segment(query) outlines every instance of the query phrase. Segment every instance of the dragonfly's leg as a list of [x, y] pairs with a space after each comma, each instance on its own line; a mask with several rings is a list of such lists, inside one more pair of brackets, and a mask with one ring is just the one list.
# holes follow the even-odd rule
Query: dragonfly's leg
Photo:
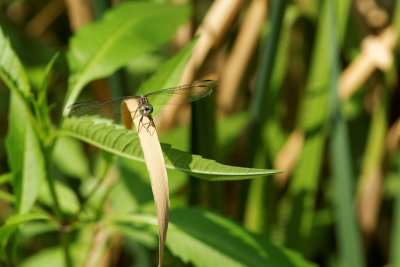
[[153, 120], [152, 116], [148, 116], [149, 122], [149, 124], [147, 128], [150, 128], [148, 127], [153, 126], [155, 128], [154, 120]]
[[137, 115], [138, 107], [135, 111], [133, 118], [134, 120], [136, 117], [136, 113]]
[[149, 118], [149, 124], [148, 128], [146, 129], [149, 129], [150, 126], [153, 126], [153, 132], [148, 131], [150, 130], [147, 131], [152, 135], [155, 131], [155, 126], [153, 118], [151, 116], [147, 117]]
[[152, 125], [155, 129], [155, 125], [153, 120], [151, 116], [145, 116], [147, 117], [149, 121], [145, 123], [142, 122], [142, 118], [140, 121], [142, 126], [141, 128], [145, 128], [147, 132], [150, 132], [150, 130], [149, 130]]
[[134, 120], [136, 117], [137, 112], [142, 104], [142, 100], [140, 97], [137, 101], [138, 106], [136, 110], [135, 111], [133, 118]]
[[143, 126], [143, 121], [142, 123], [143, 119], [144, 115], [143, 117], [143, 114], [139, 121], [138, 129], [138, 133], [140, 133], [141, 129]]

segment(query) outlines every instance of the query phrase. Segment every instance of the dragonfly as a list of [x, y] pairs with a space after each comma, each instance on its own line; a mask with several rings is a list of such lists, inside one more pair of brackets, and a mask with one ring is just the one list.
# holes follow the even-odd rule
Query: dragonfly
[[[101, 100], [95, 101], [77, 102], [67, 107], [69, 108], [71, 116], [76, 117], [90, 115], [98, 115], [109, 118], [115, 118], [115, 115], [120, 113], [122, 101], [133, 99], [137, 101], [138, 106], [135, 112], [134, 119], [138, 111], [141, 117], [139, 121], [138, 132], [143, 126], [149, 133], [149, 127], [153, 126], [155, 128], [154, 120], [152, 119], [153, 107], [159, 107], [168, 104], [180, 104], [195, 101], [210, 95], [215, 87], [217, 86], [218, 82], [213, 80], [203, 80], [175, 87], [163, 89], [146, 94], [133, 96], [125, 96]], [[143, 117], [147, 117], [149, 122], [143, 125]]]

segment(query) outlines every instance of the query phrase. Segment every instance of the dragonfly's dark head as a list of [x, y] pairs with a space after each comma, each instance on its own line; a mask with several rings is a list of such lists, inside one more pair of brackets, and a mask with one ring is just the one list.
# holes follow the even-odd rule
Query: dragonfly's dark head
[[153, 106], [151, 104], [147, 103], [140, 105], [139, 108], [139, 113], [142, 115], [147, 116], [151, 115], [151, 114], [153, 111]]

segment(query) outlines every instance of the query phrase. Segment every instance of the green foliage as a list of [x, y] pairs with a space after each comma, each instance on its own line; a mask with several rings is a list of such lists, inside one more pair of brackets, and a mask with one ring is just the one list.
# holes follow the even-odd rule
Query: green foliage
[[0, 257], [2, 259], [9, 257], [5, 254], [6, 250], [6, 245], [13, 233], [15, 233], [22, 224], [35, 220], [48, 220], [48, 217], [46, 215], [37, 213], [27, 213], [23, 214], [19, 214], [9, 217], [6, 222], [0, 229], [0, 252], [1, 250]]
[[[11, 176], [15, 197], [16, 212], [27, 214], [11, 216], [0, 230], [0, 241], [4, 252], [9, 243], [15, 244], [19, 229], [24, 229], [22, 224], [34, 220], [49, 218], [41, 207], [52, 210], [56, 216], [49, 221], [55, 223], [55, 230], [63, 228], [72, 228], [84, 231], [88, 228], [86, 220], [102, 222], [105, 218], [101, 207], [109, 196], [115, 213], [123, 215], [132, 212], [146, 212], [146, 204], [154, 212], [152, 196], [148, 182], [140, 182], [140, 177], [146, 177], [140, 144], [135, 133], [104, 119], [96, 118], [63, 118], [58, 127], [53, 124], [48, 103], [50, 75], [58, 56], [56, 54], [44, 70], [42, 83], [36, 92], [31, 92], [22, 66], [5, 37], [0, 33], [0, 46], [2, 53], [0, 59], [0, 76], [11, 92], [10, 121], [7, 142], [7, 148], [12, 174], [5, 176], [4, 182], [9, 181]], [[178, 26], [188, 18], [188, 7], [183, 5], [155, 4], [147, 2], [132, 2], [119, 5], [105, 14], [101, 21], [86, 25], [70, 39], [70, 48], [67, 54], [70, 71], [69, 84], [65, 101], [67, 105], [73, 102], [87, 83], [95, 79], [108, 76], [134, 58], [156, 49], [169, 40]], [[244, 168], [229, 166], [185, 152], [174, 149], [168, 144], [162, 145], [167, 168], [211, 181], [246, 179], [278, 173], [272, 170]], [[140, 86], [139, 93], [145, 94], [154, 90], [173, 86], [179, 83], [180, 78], [197, 40], [195, 39], [179, 53], [160, 67], [152, 77]], [[105, 165], [101, 164], [94, 172], [100, 175], [100, 180], [94, 178], [84, 151], [76, 139], [80, 140], [116, 155], [135, 161], [140, 164], [119, 165], [124, 182], [110, 188], [104, 187], [105, 176], [110, 168], [113, 158], [105, 155]], [[39, 253], [22, 262], [22, 266], [32, 266], [61, 265], [63, 261], [68, 266], [84, 260], [85, 255], [71, 257], [71, 248], [74, 252], [79, 244], [84, 244], [77, 241], [71, 243], [68, 232], [60, 231], [61, 246], [44, 249]], [[262, 263], [266, 258], [254, 258], [262, 249], [249, 248], [246, 253], [242, 253], [244, 259], [232, 260], [246, 264], [254, 261]], [[231, 222], [216, 227], [238, 228], [239, 236], [233, 241], [242, 243], [241, 238], [255, 238]], [[210, 252], [216, 255], [223, 253], [223, 262], [235, 255], [217, 244]], [[192, 259], [194, 250], [177, 252], [174, 244], [170, 249], [184, 260], [188, 257]], [[64, 176], [78, 178], [82, 188], [76, 191]], [[183, 187], [186, 179], [172, 181], [171, 193]], [[273, 248], [278, 254], [267, 259], [276, 262], [285, 262], [279, 258], [280, 248]], [[211, 221], [198, 230], [203, 231], [214, 225]], [[207, 221], [202, 212], [195, 211], [200, 220]], [[118, 226], [118, 231], [129, 234], [132, 230], [126, 231], [124, 227]], [[3, 199], [13, 202], [14, 198], [4, 194]], [[79, 253], [88, 252], [89, 247], [82, 247]], [[32, 208], [40, 212], [36, 214], [28, 214]], [[3, 259], [10, 262], [11, 258], [3, 254]], [[146, 234], [138, 242], [146, 242]], [[177, 218], [175, 229], [181, 227]], [[204, 264], [194, 257], [191, 261]], [[168, 99], [162, 99], [159, 104], [165, 104]], [[194, 249], [199, 245], [187, 244]], [[58, 166], [56, 170], [52, 168], [52, 164]], [[135, 171], [137, 178], [132, 180]]]
[[[89, 81], [109, 75], [116, 70], [124, 65], [131, 59], [147, 52], [155, 49], [170, 39], [172, 35], [176, 30], [177, 26], [183, 23], [188, 17], [188, 7], [183, 5], [157, 4], [146, 2], [127, 2], [119, 5], [106, 14], [101, 21], [82, 27], [70, 41], [70, 49], [68, 53], [68, 61], [71, 73], [66, 100], [66, 106], [74, 102], [82, 89]], [[65, 109], [63, 114], [66, 115], [69, 110]]]
[[332, 125], [332, 137], [331, 142], [332, 164], [334, 167], [333, 175], [335, 188], [335, 195], [337, 199], [337, 223], [338, 239], [341, 244], [340, 257], [341, 264], [348, 266], [365, 266], [361, 250], [361, 238], [355, 214], [355, 209], [352, 204], [353, 202], [354, 187], [352, 181], [353, 169], [350, 158], [348, 129], [346, 122], [341, 114], [337, 90], [340, 70], [339, 59], [339, 49], [337, 45], [335, 28], [337, 17], [332, 0], [331, 2], [326, 4], [328, 10], [328, 37], [331, 42], [330, 51], [332, 65], [331, 74], [330, 92], [332, 101], [331, 111]]
[[[197, 208], [190, 208], [188, 209], [177, 209], [172, 211], [170, 216], [171, 220], [168, 233], [167, 246], [173, 254], [180, 258], [186, 263], [190, 262], [197, 266], [315, 266], [306, 261], [297, 254], [272, 244], [271, 243], [253, 235], [232, 221], [214, 213]], [[139, 229], [145, 225], [152, 227], [156, 226], [156, 218], [147, 216], [123, 215], [116, 215], [109, 218], [112, 224], [121, 225], [128, 223], [134, 228]]]
[[53, 152], [53, 158], [54, 162], [59, 169], [65, 174], [71, 177], [79, 178], [84, 179], [90, 176], [89, 163], [87, 158], [85, 157], [83, 149], [80, 143], [75, 139], [67, 137], [60, 137], [58, 139]]
[[300, 158], [294, 176], [294, 180], [290, 187], [290, 195], [292, 204], [290, 208], [291, 215], [287, 217], [287, 243], [292, 244], [292, 246], [299, 247], [303, 246], [302, 242], [310, 237], [313, 225], [317, 187], [321, 168], [325, 142], [327, 137], [327, 121], [329, 109], [328, 100], [328, 92], [332, 63], [331, 58], [327, 56], [330, 52], [328, 9], [328, 1], [322, 2], [320, 17], [320, 22], [316, 31], [315, 45], [311, 59], [310, 68], [305, 88], [305, 95], [301, 104], [301, 111], [297, 121], [299, 128], [305, 133], [305, 139]]
[[171, 223], [167, 245], [173, 254], [178, 255], [185, 262], [189, 261], [198, 266], [313, 266], [297, 254], [273, 245], [270, 243], [254, 236], [233, 222], [216, 214], [198, 209], [188, 209], [184, 210], [174, 210], [171, 214]]
[[[398, 135], [398, 115], [399, 63], [395, 59], [390, 69], [367, 67], [375, 70], [368, 79], [358, 76], [364, 69], [352, 61], [364, 54], [364, 36], [379, 34], [391, 24], [397, 33], [400, 26], [400, 4], [394, 1], [376, 2], [368, 10], [343, 0], [275, 1], [267, 5], [262, 1], [242, 1], [240, 8], [209, 9], [209, 0], [180, 5], [164, 1], [123, 1], [113, 6], [105, 6], [109, 1], [94, 0], [89, 7], [95, 21], [69, 31], [69, 21], [78, 10], [69, 7], [59, 15], [54, 8], [54, 17], [46, 14], [54, 1], [10, 1], [0, 4], [0, 141], [0, 177], [0, 266], [99, 266], [155, 266], [157, 262], [158, 224], [152, 189], [136, 129], [126, 129], [117, 122], [96, 116], [70, 117], [68, 106], [80, 98], [100, 100], [104, 98], [144, 94], [181, 84], [183, 74], [193, 74], [194, 80], [213, 79], [219, 82], [211, 96], [195, 103], [182, 105], [174, 114], [164, 107], [173, 94], [150, 100], [167, 169], [170, 201], [170, 219], [163, 266], [314, 266], [314, 262], [324, 266], [400, 265], [400, 197]], [[339, 99], [344, 69], [355, 70], [353, 79], [364, 83], [350, 100]], [[265, 21], [250, 29], [246, 25], [260, 21], [263, 12], [267, 13]], [[231, 74], [239, 76], [234, 87], [227, 86]], [[192, 55], [198, 57], [194, 66], [187, 65]], [[234, 99], [228, 106], [223, 103], [227, 94]], [[279, 166], [286, 172], [272, 170], [270, 166]], [[168, 116], [175, 125], [161, 121]], [[398, 53], [398, 37], [393, 52]], [[381, 14], [381, 20], [370, 19]]]
[[9, 163], [14, 174], [13, 185], [15, 190], [17, 210], [20, 214], [28, 212], [34, 204], [38, 193], [38, 187], [44, 178], [45, 172], [44, 159], [34, 122], [28, 105], [28, 98], [30, 93], [30, 89], [24, 72], [22, 66], [6, 38], [0, 28], [0, 76], [11, 91], [11, 96], [9, 118], [10, 124], [6, 143], [9, 156]]
[[[62, 128], [64, 134], [82, 140], [114, 154], [134, 160], [144, 162], [144, 160], [140, 145], [139, 139], [134, 132], [126, 130], [121, 126], [116, 126], [107, 120], [88, 117], [84, 119], [78, 118], [69, 118], [64, 121]], [[193, 155], [188, 153], [171, 148], [169, 144], [162, 144], [162, 148], [167, 168], [179, 170], [199, 178], [216, 181], [219, 180], [234, 180], [250, 178], [257, 176], [263, 176], [277, 173], [280, 171], [259, 169], [236, 167], [220, 164], [214, 161], [205, 159], [197, 155]]]
[[8, 39], [4, 35], [2, 30], [0, 30], [0, 49], [1, 53], [0, 62], [0, 76], [2, 80], [10, 90], [25, 97], [27, 97], [30, 92], [30, 88], [27, 81], [26, 75], [19, 60], [15, 54], [11, 47]]
[[25, 267], [37, 267], [41, 266], [45, 267], [58, 266], [62, 266], [63, 264], [63, 252], [61, 247], [55, 247], [57, 248], [52, 248], [46, 249], [35, 255], [31, 257], [27, 260], [23, 262], [20, 266]]

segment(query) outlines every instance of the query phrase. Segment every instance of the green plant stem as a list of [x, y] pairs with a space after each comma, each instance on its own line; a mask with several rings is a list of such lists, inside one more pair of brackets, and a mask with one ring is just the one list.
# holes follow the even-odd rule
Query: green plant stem
[[46, 165], [46, 180], [53, 200], [56, 216], [59, 221], [61, 225], [60, 239], [62, 247], [64, 252], [65, 266], [68, 267], [72, 267], [72, 261], [70, 253], [69, 242], [68, 232], [66, 232], [63, 226], [65, 222], [65, 219], [60, 207], [54, 183], [50, 176], [51, 171], [50, 166], [51, 158], [51, 154], [54, 148], [54, 141], [51, 146], [45, 149]]
[[[70, 225], [70, 226], [76, 222], [79, 216], [83, 211], [84, 210], [86, 205], [89, 201], [94, 194], [95, 196], [95, 194], [101, 186], [105, 180], [106, 174], [109, 171], [105, 171], [105, 173], [102, 177], [96, 184], [88, 194], [83, 200], [80, 207], [79, 211], [70, 219], [68, 224]], [[110, 167], [109, 165], [107, 169], [111, 168]]]
[[331, 137], [331, 151], [333, 180], [336, 196], [336, 207], [335, 211], [337, 215], [336, 227], [337, 231], [338, 247], [341, 265], [355, 267], [366, 266], [362, 254], [361, 238], [353, 204], [354, 195], [353, 190], [354, 186], [353, 182], [353, 173], [351, 161], [350, 145], [348, 133], [347, 124], [341, 114], [338, 93], [338, 82], [340, 73], [339, 54], [336, 26], [336, 14], [333, 0], [329, 0], [328, 7], [329, 34], [331, 45], [330, 53], [332, 65], [330, 86], [331, 106], [331, 120], [332, 124]]
[[46, 149], [45, 153], [46, 159], [46, 181], [49, 188], [50, 193], [53, 200], [55, 213], [60, 222], [64, 222], [64, 217], [61, 210], [57, 195], [55, 188], [55, 185], [53, 181], [50, 176], [51, 169], [50, 171], [51, 154], [52, 148], [48, 148], [50, 149]]
[[71, 267], [73, 266], [69, 246], [69, 233], [63, 229], [62, 230], [60, 233], [60, 236], [61, 244], [63, 248], [64, 253], [65, 265], [67, 267]]
[[12, 182], [13, 178], [13, 174], [14, 173], [11, 172], [7, 173], [0, 175], [0, 185], [5, 184], [9, 182]]
[[271, 109], [271, 106], [265, 103], [271, 103], [271, 99], [268, 99], [269, 87], [274, 66], [279, 38], [281, 31], [283, 19], [287, 4], [287, 0], [283, 0], [274, 2], [271, 18], [271, 28], [264, 45], [260, 69], [257, 76], [254, 100], [251, 106], [250, 115], [250, 132], [249, 139], [250, 141], [247, 150], [247, 162], [248, 166], [252, 166], [253, 164], [256, 151], [260, 146], [260, 136], [262, 127]]
[[[392, 232], [391, 249], [390, 266], [396, 267], [400, 267], [400, 252], [399, 254], [400, 248], [400, 186], [398, 186], [397, 189], [397, 194], [395, 199], [394, 210], [393, 228]], [[400, 153], [398, 152], [396, 156], [397, 156], [398, 185], [400, 185]]]
[[[274, 64], [276, 57], [280, 34], [282, 30], [282, 24], [288, 0], [282, 0], [273, 2], [271, 21], [271, 29], [266, 39], [264, 44], [260, 68], [257, 77], [254, 97], [250, 112], [249, 134], [245, 166], [253, 167], [257, 149], [260, 149], [262, 127], [266, 120], [268, 115], [270, 115], [275, 99], [268, 99], [270, 90], [270, 84], [273, 71], [275, 64]], [[248, 202], [249, 181], [245, 181], [240, 192], [239, 211], [239, 219], [243, 218], [245, 212], [246, 202]], [[254, 188], [258, 186], [253, 186]]]

